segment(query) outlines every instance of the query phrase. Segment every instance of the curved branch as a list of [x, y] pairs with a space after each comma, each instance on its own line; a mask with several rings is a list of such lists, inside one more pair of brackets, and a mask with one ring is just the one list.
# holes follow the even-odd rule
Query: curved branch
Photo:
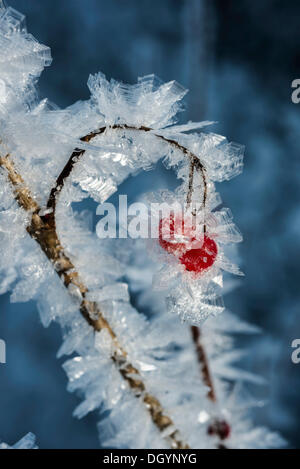
[[[176, 140], [170, 139], [158, 134], [152, 133], [156, 137], [164, 141], [179, 150], [190, 159], [192, 171], [192, 177], [189, 178], [189, 183], [187, 199], [188, 206], [191, 202], [193, 187], [193, 174], [195, 168], [200, 171], [203, 181], [204, 187], [202, 201], [202, 206], [204, 209], [207, 198], [207, 183], [204, 165], [202, 163], [197, 156], [185, 147], [179, 144]], [[82, 149], [75, 149], [57, 179], [55, 185], [52, 189], [46, 207], [51, 208], [55, 211], [56, 199], [63, 188], [65, 179], [69, 177], [76, 163], [77, 163], [86, 151]], [[103, 134], [107, 129], [120, 130], [124, 129], [127, 130], [132, 130], [142, 132], [155, 132], [151, 128], [143, 126], [139, 127], [129, 126], [125, 124], [121, 125], [115, 125], [107, 127], [102, 127], [95, 131], [79, 139], [87, 143], [97, 136]]]

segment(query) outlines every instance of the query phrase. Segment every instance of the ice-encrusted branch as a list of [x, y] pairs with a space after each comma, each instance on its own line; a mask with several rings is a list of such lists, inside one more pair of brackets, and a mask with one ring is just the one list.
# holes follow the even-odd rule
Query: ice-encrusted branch
[[[172, 421], [164, 411], [159, 401], [147, 391], [137, 369], [127, 360], [127, 353], [121, 345], [116, 335], [107, 321], [102, 314], [96, 302], [89, 301], [85, 298], [88, 291], [87, 287], [83, 284], [73, 264], [65, 253], [56, 232], [55, 219], [55, 211], [43, 218], [39, 214], [41, 209], [33, 198], [29, 190], [25, 185], [21, 175], [17, 173], [8, 155], [0, 160], [0, 165], [7, 170], [9, 179], [14, 187], [15, 196], [20, 206], [25, 210], [31, 213], [31, 221], [27, 229], [28, 233], [40, 246], [43, 251], [54, 266], [55, 270], [67, 288], [71, 285], [78, 288], [82, 296], [82, 300], [80, 306], [80, 312], [88, 323], [94, 330], [98, 332], [104, 329], [107, 331], [113, 343], [113, 351], [111, 358], [116, 365], [121, 375], [137, 397], [141, 397], [152, 418], [153, 422], [161, 432], [165, 432], [165, 438], [170, 441], [171, 447], [185, 449], [190, 447], [181, 440], [179, 432], [175, 429]], [[169, 428], [173, 428], [171, 432], [165, 431]]]
[[[41, 209], [31, 195], [29, 190], [24, 184], [22, 177], [16, 171], [8, 155], [4, 158], [0, 158], [0, 163], [8, 172], [8, 176], [15, 189], [15, 195], [21, 207], [32, 214], [31, 222], [27, 229], [31, 237], [36, 240], [48, 258], [53, 264], [57, 273], [67, 288], [72, 285], [78, 288], [82, 297], [82, 301], [80, 305], [80, 312], [88, 323], [96, 331], [107, 330], [114, 344], [114, 351], [111, 358], [118, 368], [121, 374], [137, 396], [143, 394], [143, 400], [146, 405], [155, 424], [161, 432], [174, 423], [166, 416], [159, 401], [154, 397], [148, 394], [136, 368], [127, 361], [127, 354], [120, 344], [114, 332], [107, 321], [103, 316], [96, 302], [92, 302], [86, 299], [87, 288], [82, 282], [78, 273], [60, 243], [56, 230], [55, 217], [56, 201], [74, 167], [84, 153], [85, 149], [75, 149], [56, 181], [55, 187], [51, 190], [47, 205], [47, 215], [41, 216]], [[192, 335], [196, 346], [197, 358], [200, 364], [204, 383], [209, 389], [207, 396], [211, 401], [216, 402], [216, 396], [205, 351], [199, 339], [199, 328], [192, 327]], [[192, 166], [196, 164], [202, 174], [204, 186], [202, 204], [205, 205], [207, 194], [207, 186], [205, 174], [205, 168], [197, 156], [174, 140], [154, 133], [156, 137], [175, 147], [188, 157]], [[141, 126], [140, 128], [131, 127], [124, 125], [115, 125], [110, 128], [115, 130], [126, 129], [142, 132], [154, 132], [151, 128]], [[184, 448], [189, 447], [178, 439], [177, 430], [168, 436], [173, 447]], [[81, 138], [83, 142], [89, 142], [95, 137], [105, 132], [106, 126]], [[192, 191], [192, 184], [190, 182], [187, 202], [191, 203]], [[223, 440], [222, 434], [216, 430], [217, 435]]]
[[[172, 420], [165, 414], [159, 401], [154, 397], [148, 394], [136, 368], [127, 361], [127, 354], [120, 344], [114, 332], [107, 321], [103, 316], [96, 302], [92, 302], [86, 299], [87, 288], [82, 282], [78, 273], [60, 243], [56, 230], [55, 218], [56, 200], [63, 188], [65, 180], [69, 177], [75, 165], [86, 150], [75, 149], [56, 181], [55, 187], [51, 190], [47, 205], [48, 212], [45, 216], [40, 215], [41, 209], [31, 195], [29, 189], [25, 186], [21, 175], [17, 173], [11, 160], [8, 155], [0, 160], [0, 164], [7, 169], [9, 179], [15, 189], [15, 196], [20, 206], [31, 213], [31, 224], [26, 228], [31, 237], [36, 240], [48, 258], [53, 264], [57, 273], [67, 288], [72, 285], [78, 288], [82, 296], [82, 301], [80, 305], [80, 312], [88, 323], [96, 331], [107, 330], [114, 344], [114, 352], [111, 358], [118, 368], [121, 374], [137, 396], [143, 395], [143, 401], [146, 405], [155, 424], [161, 432], [173, 425]], [[203, 347], [200, 343], [197, 328], [192, 327], [193, 336], [197, 349], [197, 354], [200, 364], [205, 385], [209, 386], [208, 397], [213, 401], [217, 401], [205, 353]], [[159, 138], [178, 149], [189, 158], [192, 165], [196, 159], [202, 174], [204, 186], [203, 197], [203, 204], [205, 204], [207, 188], [204, 165], [194, 154], [174, 140], [160, 135], [155, 136]], [[182, 448], [189, 447], [178, 439], [178, 431], [176, 430], [168, 436], [173, 447]], [[128, 129], [143, 132], [151, 132], [152, 129], [145, 127], [135, 128], [124, 125], [115, 125], [110, 128], [117, 130]], [[105, 132], [106, 126], [81, 138], [85, 142], [89, 142], [96, 136]], [[191, 195], [191, 185], [189, 193]]]

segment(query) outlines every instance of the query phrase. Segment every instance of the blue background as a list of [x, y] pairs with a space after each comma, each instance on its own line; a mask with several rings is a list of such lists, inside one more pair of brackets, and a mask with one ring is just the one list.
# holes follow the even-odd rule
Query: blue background
[[[300, 367], [291, 363], [291, 341], [300, 337], [299, 310], [299, 231], [300, 225], [298, 144], [300, 107], [291, 102], [291, 81], [300, 77], [299, 51], [300, 47], [299, 25], [300, 6], [298, 1], [263, 0], [259, 2], [247, 0], [83, 0], [10, 0], [9, 5], [26, 14], [29, 31], [42, 42], [50, 46], [54, 60], [52, 66], [43, 73], [39, 91], [62, 107], [89, 96], [86, 82], [89, 74], [100, 70], [110, 77], [133, 83], [137, 76], [154, 73], [164, 80], [175, 79], [191, 90], [187, 99], [187, 110], [181, 119], [211, 119], [220, 122], [213, 130], [226, 136], [230, 139], [246, 145], [245, 171], [236, 179], [218, 186], [225, 204], [231, 208], [245, 239], [239, 250], [246, 277], [239, 288], [226, 298], [226, 304], [239, 316], [262, 327], [264, 331], [259, 339], [242, 341], [241, 345], [249, 348], [244, 363], [249, 369], [265, 376], [269, 384], [263, 388], [251, 390], [257, 399], [270, 399], [267, 406], [254, 412], [256, 420], [282, 432], [292, 446], [300, 447], [300, 435], [297, 417], [300, 412]], [[7, 342], [7, 365], [0, 365], [0, 436], [5, 441], [12, 443], [29, 431], [36, 432], [40, 448], [98, 447], [95, 414], [79, 422], [70, 415], [79, 400], [66, 391], [66, 378], [55, 355], [61, 341], [59, 329], [55, 324], [44, 330], [39, 321], [35, 303], [10, 305], [8, 294], [0, 298], [0, 337]], [[172, 175], [157, 168], [156, 185], [166, 186], [173, 183]], [[134, 197], [144, 188], [143, 177], [150, 177], [141, 175], [134, 186], [127, 185], [129, 196]]]

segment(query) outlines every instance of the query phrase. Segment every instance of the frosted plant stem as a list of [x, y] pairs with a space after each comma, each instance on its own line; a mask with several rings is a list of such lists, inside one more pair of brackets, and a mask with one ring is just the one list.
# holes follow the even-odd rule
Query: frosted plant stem
[[80, 307], [80, 311], [82, 315], [96, 333], [104, 329], [108, 331], [114, 346], [114, 351], [111, 358], [122, 376], [134, 393], [136, 397], [140, 397], [145, 405], [154, 423], [160, 432], [164, 432], [163, 438], [167, 440], [168, 444], [173, 448], [180, 449], [188, 449], [189, 445], [183, 441], [171, 418], [166, 414], [160, 402], [155, 397], [148, 393], [140, 375], [138, 370], [127, 361], [127, 353], [120, 344], [114, 332], [107, 321], [103, 316], [96, 303], [91, 301], [86, 300], [87, 287], [82, 282], [73, 264], [65, 253], [56, 232], [54, 212], [44, 217], [39, 215], [40, 208], [25, 185], [21, 176], [15, 169], [12, 161], [8, 155], [5, 157], [0, 157], [0, 166], [3, 166], [7, 171], [9, 179], [14, 188], [15, 197], [21, 207], [26, 211], [32, 214], [31, 221], [27, 229], [28, 233], [40, 246], [43, 251], [54, 266], [54, 268], [66, 287], [70, 285], [76, 286], [79, 290], [82, 296], [82, 301]]
[[[191, 329], [192, 336], [195, 346], [198, 361], [200, 365], [200, 369], [202, 378], [204, 383], [209, 389], [207, 396], [210, 401], [214, 404], [218, 403], [217, 402], [217, 397], [209, 364], [208, 358], [203, 345], [201, 341], [201, 332], [200, 328], [196, 326], [192, 326]], [[213, 435], [217, 435], [220, 440], [218, 447], [220, 449], [227, 449], [223, 442], [229, 435], [230, 431], [230, 427], [226, 421], [221, 419], [215, 418], [211, 424], [208, 428], [208, 434]]]
[[207, 395], [208, 399], [215, 403], [217, 399], [216, 398], [216, 394], [208, 362], [208, 359], [203, 345], [201, 342], [201, 329], [195, 326], [191, 326], [192, 337], [195, 345], [197, 356], [197, 358], [201, 368], [201, 373], [204, 383], [209, 389]]

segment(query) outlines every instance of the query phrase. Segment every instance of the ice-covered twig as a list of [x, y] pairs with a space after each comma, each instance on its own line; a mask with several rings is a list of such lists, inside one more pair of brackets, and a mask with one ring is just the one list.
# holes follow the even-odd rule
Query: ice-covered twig
[[[204, 383], [208, 388], [207, 397], [213, 404], [216, 404], [217, 400], [216, 392], [209, 364], [209, 360], [204, 347], [201, 341], [201, 329], [193, 325], [191, 328], [192, 337], [195, 345], [197, 357], [198, 363], [199, 361], [201, 375]], [[226, 447], [222, 441], [229, 437], [231, 429], [229, 425], [224, 419], [220, 419], [216, 417], [213, 422], [211, 422], [208, 428], [208, 434], [214, 436], [212, 435], [216, 435], [220, 440], [219, 449], [225, 449]]]
[[[138, 371], [127, 359], [127, 353], [120, 344], [114, 332], [107, 321], [102, 314], [96, 302], [90, 301], [85, 298], [88, 291], [87, 287], [83, 284], [73, 264], [65, 253], [63, 248], [60, 243], [56, 230], [55, 223], [55, 211], [45, 216], [39, 216], [40, 208], [30, 193], [29, 189], [25, 186], [22, 178], [15, 169], [13, 164], [8, 155], [5, 157], [0, 158], [0, 165], [4, 167], [8, 173], [8, 177], [14, 188], [15, 196], [20, 206], [25, 210], [32, 213], [31, 220], [27, 230], [30, 235], [39, 245], [48, 258], [53, 264], [57, 273], [62, 280], [67, 288], [71, 285], [79, 289], [82, 299], [80, 307], [81, 314], [93, 329], [98, 332], [104, 329], [108, 332], [113, 343], [113, 353], [111, 358], [116, 365], [121, 375], [137, 397], [141, 397], [149, 412], [154, 423], [160, 431], [166, 434], [165, 438], [169, 441], [171, 447], [178, 448], [188, 448], [188, 445], [182, 440], [177, 429], [173, 430], [174, 425], [170, 417], [166, 414], [159, 401], [147, 391]], [[170, 434], [165, 430], [172, 427], [172, 431]]]
[[216, 402], [216, 395], [212, 378], [211, 373], [208, 362], [208, 359], [203, 345], [201, 342], [201, 333], [200, 328], [195, 326], [191, 326], [192, 337], [195, 345], [197, 356], [198, 361], [200, 365], [202, 378], [205, 384], [209, 389], [207, 396], [212, 402]]

